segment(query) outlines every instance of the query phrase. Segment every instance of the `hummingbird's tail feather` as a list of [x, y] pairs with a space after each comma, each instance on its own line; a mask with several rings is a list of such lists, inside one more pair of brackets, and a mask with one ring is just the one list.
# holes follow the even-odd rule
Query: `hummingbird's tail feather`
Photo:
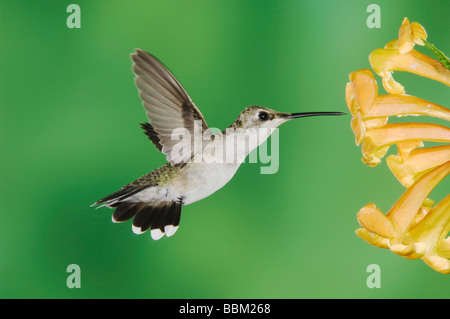
[[174, 201], [162, 201], [158, 202], [120, 202], [117, 206], [112, 216], [112, 220], [117, 223], [126, 221], [134, 217], [132, 225], [133, 232], [137, 234], [143, 233], [150, 229], [151, 236], [154, 240], [158, 240], [165, 235], [169, 237], [173, 235], [177, 230], [179, 226], [181, 214], [181, 203]]
[[99, 207], [106, 206], [110, 208], [115, 208], [122, 202], [126, 201], [131, 202], [128, 198], [154, 186], [157, 186], [161, 181], [161, 179], [166, 182], [169, 179], [174, 176], [179, 169], [178, 167], [172, 167], [170, 163], [166, 163], [166, 164], [151, 172], [126, 185], [117, 191], [99, 200], [90, 206], [95, 206], [103, 204]]
[[139, 186], [135, 186], [130, 183], [119, 190], [99, 200], [91, 205], [92, 208], [92, 206], [96, 206], [102, 204], [101, 206], [97, 207], [98, 208], [105, 206], [112, 208], [117, 207], [121, 202], [127, 198], [140, 192], [149, 187], [145, 185]]

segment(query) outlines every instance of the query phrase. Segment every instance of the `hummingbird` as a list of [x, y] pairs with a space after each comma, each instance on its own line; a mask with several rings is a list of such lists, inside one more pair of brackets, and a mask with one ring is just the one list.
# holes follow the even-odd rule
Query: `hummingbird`
[[[141, 234], [149, 230], [152, 238], [156, 241], [165, 235], [169, 237], [175, 234], [179, 226], [182, 206], [198, 201], [214, 193], [228, 183], [250, 152], [266, 140], [278, 126], [293, 119], [312, 116], [335, 115], [342, 115], [346, 113], [334, 112], [283, 113], [260, 106], [253, 105], [244, 109], [233, 123], [224, 131], [214, 134], [210, 133], [209, 138], [201, 138], [199, 143], [194, 143], [192, 136], [196, 131], [206, 135], [209, 129], [202, 114], [175, 76], [155, 57], [144, 50], [136, 49], [136, 52], [131, 54], [132, 66], [138, 91], [149, 122], [141, 124], [142, 129], [154, 146], [165, 155], [168, 162], [164, 165], [124, 186], [117, 191], [97, 201], [92, 206], [113, 208], [112, 222], [119, 223], [132, 219], [132, 229], [134, 233]], [[214, 155], [218, 150], [227, 151], [227, 160], [218, 161]], [[178, 128], [192, 137], [179, 139], [172, 133]], [[233, 146], [225, 150], [225, 145]]]

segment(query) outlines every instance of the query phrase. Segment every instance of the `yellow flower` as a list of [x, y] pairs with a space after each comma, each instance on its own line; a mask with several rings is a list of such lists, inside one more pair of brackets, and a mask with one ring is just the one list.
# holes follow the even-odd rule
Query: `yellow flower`
[[405, 18], [399, 32], [399, 39], [390, 42], [382, 49], [375, 49], [369, 56], [369, 61], [373, 69], [383, 80], [383, 85], [387, 92], [391, 94], [405, 94], [404, 87], [393, 79], [392, 75], [393, 71], [404, 71], [409, 72], [438, 81], [450, 86], [450, 70], [444, 67], [440, 62], [429, 57], [413, 49], [415, 44], [424, 45], [422, 39], [426, 40], [427, 36], [425, 29], [419, 24], [415, 22], [410, 24], [407, 18]]
[[409, 95], [397, 95], [391, 94], [389, 95], [381, 95], [377, 96], [370, 111], [363, 116], [365, 120], [374, 118], [395, 116], [414, 115], [419, 115], [430, 116], [450, 121], [450, 110], [446, 108], [425, 100]]
[[450, 143], [450, 128], [436, 124], [422, 123], [398, 123], [394, 124], [387, 124], [381, 127], [372, 129], [366, 132], [366, 135], [362, 142], [363, 162], [370, 166], [375, 166], [381, 161], [380, 159], [385, 155], [390, 145], [406, 142], [423, 141], [421, 140], [429, 141]]
[[425, 29], [416, 22], [410, 23], [406, 17], [399, 30], [399, 38], [390, 42], [382, 49], [377, 49], [370, 54], [369, 59], [374, 71], [382, 77], [384, 88], [391, 94], [378, 96], [378, 87], [372, 72], [366, 69], [351, 72], [346, 88], [346, 101], [352, 116], [351, 127], [355, 135], [355, 143], [361, 146], [363, 156], [362, 161], [369, 166], [376, 166], [386, 154], [390, 146], [397, 145], [398, 155], [390, 155], [386, 161], [393, 174], [407, 189], [385, 216], [373, 203], [367, 204], [357, 213], [357, 219], [362, 228], [355, 230], [358, 236], [374, 246], [388, 249], [397, 254], [409, 259], [421, 259], [432, 268], [442, 273], [450, 273], [450, 237], [445, 238], [450, 230], [450, 194], [437, 204], [427, 197], [439, 182], [450, 173], [450, 144], [424, 148], [423, 141], [450, 143], [450, 127], [441, 125], [428, 123], [387, 123], [390, 117], [412, 116], [428, 116], [450, 121], [450, 110], [444, 107], [413, 96], [404, 94], [404, 87], [392, 78], [392, 73], [397, 70], [411, 72], [443, 83], [450, 86], [450, 71], [439, 62], [414, 50], [416, 44], [423, 45], [427, 35]]
[[404, 71], [412, 73], [438, 81], [450, 86], [450, 70], [446, 69], [440, 62], [429, 57], [415, 50], [411, 50], [410, 52], [403, 54], [400, 53], [398, 49], [377, 49], [370, 54], [369, 59], [371, 65], [373, 69], [383, 80], [383, 85], [387, 92], [394, 94], [404, 94], [405, 92], [404, 87], [393, 79], [392, 75], [393, 71]]
[[392, 155], [387, 158], [386, 161], [391, 171], [404, 187], [409, 187], [421, 176], [428, 171], [446, 162], [450, 161], [450, 145], [442, 145], [444, 146], [439, 146], [421, 149], [415, 149], [411, 151], [407, 157], [399, 155]]

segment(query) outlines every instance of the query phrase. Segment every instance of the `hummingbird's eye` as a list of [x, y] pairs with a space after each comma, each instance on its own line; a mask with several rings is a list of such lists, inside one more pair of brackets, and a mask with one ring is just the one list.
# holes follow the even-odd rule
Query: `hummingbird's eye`
[[261, 121], [265, 121], [268, 120], [269, 116], [268, 113], [264, 112], [260, 112], [258, 115], [258, 116]]

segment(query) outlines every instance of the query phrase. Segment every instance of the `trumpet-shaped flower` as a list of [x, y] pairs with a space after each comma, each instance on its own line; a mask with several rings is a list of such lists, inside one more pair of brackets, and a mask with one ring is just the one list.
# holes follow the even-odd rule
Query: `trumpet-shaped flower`
[[450, 110], [446, 108], [431, 102], [413, 96], [407, 95], [389, 94], [391, 95], [381, 95], [377, 96], [370, 111], [363, 115], [363, 119], [366, 120], [375, 118], [395, 116], [399, 117], [407, 115], [421, 116], [430, 116], [450, 121]]
[[412, 73], [438, 81], [450, 86], [450, 70], [444, 67], [440, 62], [421, 53], [415, 50], [412, 50], [402, 55], [398, 49], [377, 49], [370, 54], [369, 59], [371, 65], [373, 69], [383, 80], [383, 86], [390, 94], [404, 94], [405, 92], [404, 87], [393, 79], [392, 75], [393, 71], [403, 71]]
[[423, 141], [445, 142], [450, 143], [450, 128], [436, 124], [424, 123], [397, 123], [393, 124], [387, 124], [379, 128], [375, 128], [371, 130], [367, 131], [362, 143], [363, 162], [369, 166], [374, 166], [381, 162], [381, 158], [385, 155], [389, 147], [394, 144], [405, 142]]
[[392, 155], [387, 158], [386, 161], [391, 171], [394, 175], [405, 187], [409, 187], [421, 176], [428, 171], [446, 162], [450, 161], [450, 145], [443, 145], [434, 147], [412, 150], [406, 158], [404, 158], [400, 155]]
[[392, 75], [393, 71], [404, 71], [412, 73], [438, 81], [450, 86], [450, 71], [442, 63], [423, 54], [413, 49], [415, 44], [424, 45], [422, 39], [426, 40], [427, 36], [425, 29], [419, 24], [415, 22], [411, 23], [405, 18], [400, 29], [398, 39], [390, 42], [382, 49], [375, 50], [370, 54], [369, 59], [371, 65], [373, 69], [383, 80], [383, 86], [390, 94], [405, 94], [404, 87], [393, 79]]

